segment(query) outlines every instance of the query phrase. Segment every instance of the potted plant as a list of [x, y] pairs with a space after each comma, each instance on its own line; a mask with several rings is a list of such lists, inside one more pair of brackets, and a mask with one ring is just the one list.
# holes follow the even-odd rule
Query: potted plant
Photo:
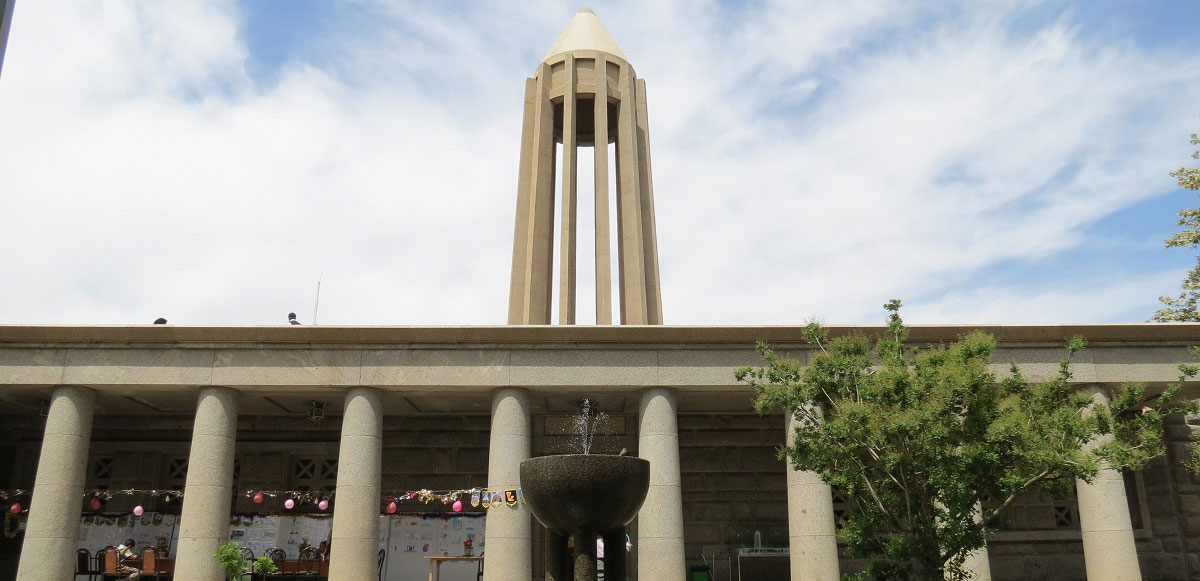
[[256, 559], [253, 565], [254, 577], [258, 578], [258, 577], [277, 573], [279, 570], [271, 557], [263, 556]]
[[240, 581], [247, 571], [248, 565], [247, 559], [243, 556], [240, 548], [236, 542], [230, 542], [220, 547], [215, 555], [225, 572], [227, 581]]

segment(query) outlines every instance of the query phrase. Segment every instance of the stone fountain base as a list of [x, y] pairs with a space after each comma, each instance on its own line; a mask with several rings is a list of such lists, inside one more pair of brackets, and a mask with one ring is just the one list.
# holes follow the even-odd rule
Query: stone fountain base
[[[649, 481], [649, 461], [640, 458], [605, 455], [560, 455], [535, 458], [523, 461], [520, 467], [521, 483], [527, 504], [533, 514], [549, 531], [550, 546], [546, 556], [546, 581], [566, 581], [573, 569], [575, 581], [593, 581], [597, 578], [596, 537], [603, 537], [605, 549], [605, 580], [626, 580], [626, 545], [625, 526], [635, 518], [647, 494]], [[574, 538], [574, 553], [568, 550], [568, 540]]]

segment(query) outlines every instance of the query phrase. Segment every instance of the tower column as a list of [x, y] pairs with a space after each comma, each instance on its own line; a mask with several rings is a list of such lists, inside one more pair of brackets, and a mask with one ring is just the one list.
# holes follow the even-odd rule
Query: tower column
[[228, 542], [230, 509], [238, 414], [238, 394], [235, 390], [223, 387], [204, 387], [198, 394], [182, 509], [178, 547], [176, 551], [177, 571], [175, 578], [181, 581], [222, 581], [224, 573], [214, 556], [220, 545]]
[[83, 492], [94, 412], [94, 391], [88, 388], [63, 386], [53, 390], [43, 438], [16, 579], [20, 581], [64, 580], [73, 579], [75, 568], [75, 553], [81, 518]]
[[[815, 473], [793, 469], [789, 463], [786, 474], [790, 564], [791, 580], [837, 581], [840, 576], [836, 536], [836, 526], [831, 487]], [[789, 411], [785, 416], [786, 441], [790, 447], [795, 441], [795, 417]]]
[[330, 547], [330, 581], [373, 581], [377, 579], [377, 553], [379, 549], [379, 532], [382, 438], [382, 390], [372, 387], [354, 387], [347, 392], [343, 417], [339, 452], [333, 526]]
[[553, 132], [554, 108], [549, 99], [550, 77], [549, 66], [543, 63], [532, 83], [527, 83], [526, 100], [526, 115], [522, 153], [514, 247], [514, 260], [510, 293], [509, 324], [550, 324], [553, 275], [555, 142]]
[[[488, 484], [489, 491], [520, 488], [520, 463], [530, 457], [531, 443], [531, 426], [528, 395], [524, 389], [504, 388], [494, 392], [492, 403], [492, 420], [490, 434]], [[522, 503], [512, 507], [503, 506], [488, 511], [485, 533], [486, 541], [484, 581], [505, 581], [530, 579], [532, 574], [531, 559], [531, 515]]]
[[[1077, 479], [1076, 486], [1081, 532], [1087, 577], [1091, 581], [1140, 581], [1141, 576], [1132, 528], [1123, 475], [1118, 471], [1104, 464], [1092, 484]], [[1109, 400], [1105, 389], [1097, 385], [1088, 389], [1095, 403], [1107, 404]], [[1104, 436], [1088, 445], [1093, 448], [1110, 440], [1112, 436]]]
[[660, 581], [682, 581], [685, 577], [685, 562], [679, 446], [676, 402], [673, 390], [664, 387], [650, 388], [643, 393], [640, 404], [639, 425], [639, 456], [650, 462], [650, 481], [646, 499], [637, 517], [638, 544], [636, 548], [639, 578]]
[[575, 324], [576, 316], [576, 259], [577, 237], [577, 121], [576, 85], [577, 79], [575, 60], [574, 56], [568, 55], [565, 61], [565, 87], [563, 101], [563, 165], [561, 190], [562, 194], [560, 276], [560, 324]]
[[646, 292], [648, 324], [663, 324], [656, 233], [656, 224], [654, 212], [653, 185], [649, 144], [648, 110], [646, 100], [646, 87], [644, 79], [636, 79], [637, 150], [640, 170], [640, 199], [644, 258], [643, 262]]
[[644, 245], [642, 230], [641, 168], [639, 162], [636, 113], [635, 109], [637, 86], [632, 69], [622, 65], [618, 85], [621, 95], [618, 122], [617, 153], [617, 182], [618, 257], [620, 280], [621, 324], [648, 324], [647, 295], [645, 286]]
[[610, 234], [609, 202], [608, 119], [608, 90], [606, 78], [607, 61], [603, 53], [599, 53], [595, 60], [594, 140], [595, 236], [596, 324], [607, 325], [612, 323]]

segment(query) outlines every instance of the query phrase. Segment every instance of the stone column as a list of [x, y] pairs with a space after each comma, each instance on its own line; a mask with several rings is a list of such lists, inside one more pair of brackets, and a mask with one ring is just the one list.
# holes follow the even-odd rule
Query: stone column
[[[990, 560], [986, 543], [985, 546], [973, 551], [967, 555], [963, 564], [963, 569], [970, 574], [971, 581], [991, 581]], [[982, 507], [981, 503], [976, 503], [973, 515], [976, 523], [981, 522], [982, 518]]]
[[[789, 466], [786, 473], [791, 580], [836, 581], [840, 578], [832, 488], [814, 472], [794, 470]], [[785, 416], [786, 441], [790, 446], [795, 440], [795, 419], [789, 411]]]
[[219, 546], [229, 541], [229, 522], [238, 415], [238, 393], [232, 389], [221, 387], [207, 387], [200, 390], [194, 422], [181, 517], [179, 539], [176, 554], [176, 579], [180, 581], [223, 581], [224, 573], [214, 556]]
[[[492, 420], [490, 433], [488, 490], [516, 489], [520, 487], [519, 467], [521, 462], [531, 456], [531, 433], [528, 394], [524, 389], [504, 388], [495, 392], [492, 402]], [[532, 578], [531, 557], [531, 515], [522, 504], [512, 507], [504, 506], [488, 510], [485, 530], [484, 581], [501, 581], [526, 580]]]
[[94, 391], [87, 388], [63, 386], [55, 389], [52, 393], [28, 516], [27, 526], [16, 579], [23, 581], [69, 580], [74, 578], [76, 546], [81, 517], [83, 492], [94, 411]]
[[[1123, 475], [1117, 470], [1103, 466], [1092, 484], [1076, 480], [1076, 488], [1087, 578], [1091, 581], [1139, 581], [1141, 577], [1127, 500]], [[1095, 403], [1107, 404], [1109, 400], [1105, 389], [1096, 386], [1088, 389]], [[1102, 444], [1112, 437], [1107, 436], [1093, 443], [1093, 447]]]
[[638, 560], [638, 578], [659, 581], [681, 581], [686, 577], [685, 561], [680, 467], [676, 403], [673, 390], [657, 386], [644, 392], [640, 404], [639, 429], [639, 457], [650, 461], [650, 481], [648, 494], [637, 518], [638, 543], [635, 549]]
[[330, 547], [330, 581], [375, 581], [378, 575], [377, 562], [381, 495], [382, 415], [381, 390], [373, 387], [354, 387], [347, 392], [343, 416], [334, 507], [334, 519]]

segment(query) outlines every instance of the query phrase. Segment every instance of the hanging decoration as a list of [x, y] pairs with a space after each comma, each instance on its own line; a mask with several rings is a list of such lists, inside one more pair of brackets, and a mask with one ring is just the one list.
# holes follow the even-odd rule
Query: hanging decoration
[[395, 514], [397, 511], [397, 503], [393, 500], [388, 503], [387, 508], [387, 514]]
[[335, 495], [335, 491], [321, 490], [312, 490], [308, 491], [292, 490], [273, 491], [269, 490], [251, 490], [245, 492], [244, 496], [250, 499], [257, 504], [260, 504], [268, 498], [279, 498], [290, 499], [299, 504], [310, 504], [319, 505], [320, 501], [330, 499]]
[[[115, 497], [122, 496], [160, 498], [168, 503], [183, 498], [183, 491], [167, 489], [130, 489], [93, 489], [83, 491], [83, 497], [86, 501], [88, 508], [93, 511], [98, 511], [102, 509], [105, 503]], [[0, 490], [0, 501], [15, 500], [32, 495], [32, 490], [22, 489]]]
[[461, 512], [463, 508], [463, 504], [460, 500], [456, 500], [452, 505], [452, 510], [455, 512]]
[[32, 490], [18, 489], [13, 490], [0, 490], [0, 500], [5, 500], [14, 499], [21, 497], [29, 496], [32, 494]]
[[20, 514], [22, 511], [22, 506], [18, 501], [10, 506], [9, 511], [12, 514]]
[[284, 508], [290, 510], [295, 507], [295, 502], [293, 499], [289, 498], [284, 501]]
[[142, 505], [137, 505], [132, 509], [132, 513], [136, 516], [142, 516], [144, 513], [144, 509]]
[[317, 505], [319, 509], [323, 511], [328, 509], [329, 505], [329, 501], [326, 499], [322, 499], [318, 501]]

